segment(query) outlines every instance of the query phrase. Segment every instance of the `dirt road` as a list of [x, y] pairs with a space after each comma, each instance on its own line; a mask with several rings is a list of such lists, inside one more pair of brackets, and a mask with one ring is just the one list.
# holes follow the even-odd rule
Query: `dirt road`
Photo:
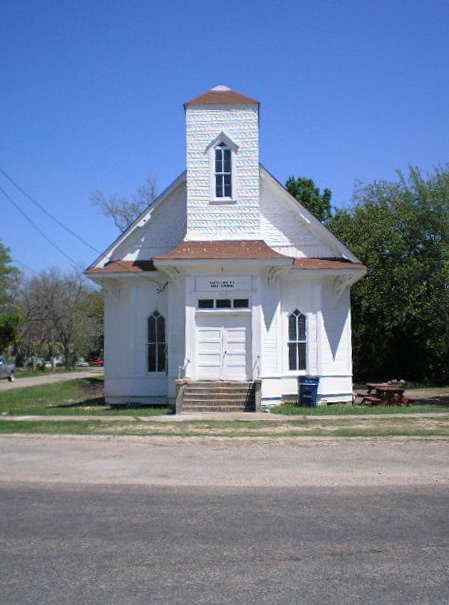
[[121, 484], [167, 486], [260, 486], [271, 487], [381, 485], [408, 485], [449, 484], [449, 443], [445, 441], [411, 440], [407, 438], [374, 439], [341, 438], [268, 438], [255, 442], [247, 439], [188, 437], [119, 437], [2, 435], [0, 439], [0, 481], [39, 483], [43, 482], [73, 484]]

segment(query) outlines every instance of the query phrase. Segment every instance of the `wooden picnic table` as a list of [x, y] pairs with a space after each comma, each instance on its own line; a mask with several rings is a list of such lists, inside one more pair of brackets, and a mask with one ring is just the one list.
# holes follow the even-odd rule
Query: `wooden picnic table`
[[409, 402], [404, 396], [405, 387], [401, 385], [385, 383], [367, 383], [367, 394], [363, 396], [362, 403], [367, 403], [370, 405], [374, 404], [389, 405], [403, 405], [408, 406]]

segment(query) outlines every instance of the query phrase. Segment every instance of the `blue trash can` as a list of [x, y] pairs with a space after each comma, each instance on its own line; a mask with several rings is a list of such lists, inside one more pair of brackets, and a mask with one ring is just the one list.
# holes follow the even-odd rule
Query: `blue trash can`
[[317, 397], [319, 381], [319, 377], [309, 376], [299, 376], [298, 379], [298, 406], [305, 407], [316, 407], [317, 403]]

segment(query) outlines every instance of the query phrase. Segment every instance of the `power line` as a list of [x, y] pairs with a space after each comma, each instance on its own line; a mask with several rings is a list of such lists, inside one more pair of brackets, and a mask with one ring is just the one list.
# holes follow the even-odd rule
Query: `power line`
[[17, 210], [33, 227], [46, 241], [68, 260], [77, 268], [82, 268], [79, 264], [67, 254], [56, 244], [35, 224], [33, 220], [28, 217], [27, 215], [6, 191], [0, 186], [0, 191], [10, 202]]
[[[27, 215], [10, 195], [0, 186], [0, 191], [10, 202], [45, 240], [67, 259], [72, 263], [74, 267], [83, 271], [83, 267], [76, 261], [67, 254], [44, 233]], [[68, 228], [65, 227], [62, 223], [43, 208], [36, 202], [18, 185], [14, 183], [20, 191], [40, 207], [43, 212], [53, 219], [56, 223], [60, 225], [98, 254], [102, 254], [102, 252], [92, 246]], [[160, 288], [160, 293], [164, 290], [168, 284], [168, 282], [162, 283], [145, 275], [137, 274], [136, 276], [157, 284]], [[123, 261], [115, 261], [120, 266], [127, 268]], [[12, 180], [0, 167], [0, 171], [12, 182]]]
[[12, 257], [12, 261], [20, 265], [26, 270], [36, 275], [41, 275], [41, 273], [33, 269], [27, 265], [16, 258], [14, 257]]
[[94, 247], [88, 242], [63, 223], [48, 211], [38, 202], [26, 191], [10, 176], [0, 167], [0, 172], [26, 197], [36, 206], [44, 213], [63, 229], [81, 242], [95, 252], [102, 253]]

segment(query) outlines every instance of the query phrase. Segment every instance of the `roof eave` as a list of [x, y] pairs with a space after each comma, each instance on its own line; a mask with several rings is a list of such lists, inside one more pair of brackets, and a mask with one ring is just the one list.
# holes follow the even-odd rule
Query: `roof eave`
[[155, 267], [163, 267], [176, 265], [181, 267], [200, 264], [208, 266], [213, 265], [243, 265], [254, 264], [261, 266], [292, 266], [293, 259], [289, 257], [284, 258], [190, 258], [154, 259]]
[[361, 277], [367, 273], [367, 268], [357, 267], [351, 267], [350, 265], [346, 268], [342, 267], [338, 268], [301, 267], [296, 266], [292, 266], [292, 271], [299, 272], [315, 273], [321, 275], [334, 275], [349, 274], [354, 275], [358, 273]]

